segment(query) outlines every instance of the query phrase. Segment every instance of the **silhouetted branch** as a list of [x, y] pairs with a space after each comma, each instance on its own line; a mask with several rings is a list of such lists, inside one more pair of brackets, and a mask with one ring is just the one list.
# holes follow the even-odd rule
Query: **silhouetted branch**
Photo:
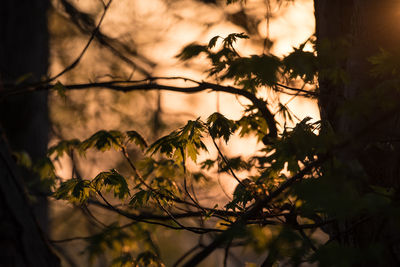
[[[68, 238], [62, 239], [52, 240], [48, 240], [52, 243], [62, 243], [74, 241], [84, 240], [88, 240], [92, 238], [98, 234], [93, 234], [95, 235], [87, 236], [81, 236]], [[117, 229], [123, 229], [131, 226], [137, 223], [138, 222], [133, 222], [117, 227], [115, 227], [112, 223], [112, 226], [108, 226], [105, 228], [112, 228], [110, 227]]]
[[109, 7], [111, 6], [112, 0], [108, 0], [110, 1], [105, 5], [103, 13], [96, 27], [93, 31], [87, 43], [79, 55], [72, 63], [59, 73], [51, 78], [45, 82], [43, 83], [48, 83], [52, 81], [53, 81], [77, 66], [84, 55], [97, 34], [105, 16]]
[[199, 244], [197, 244], [197, 245], [193, 247], [186, 252], [174, 263], [172, 267], [176, 267], [187, 257], [196, 250], [202, 246]]
[[[136, 51], [127, 45], [121, 42], [117, 39], [113, 39], [102, 33], [100, 28], [94, 36], [95, 40], [101, 45], [110, 50], [113, 54], [132, 67], [138, 70], [147, 77], [151, 76], [149, 72], [143, 67], [138, 65], [137, 63], [133, 61], [126, 55], [130, 55], [151, 67], [156, 65], [148, 59], [142, 56], [138, 55]], [[96, 27], [93, 20], [90, 15], [79, 10], [67, 0], [62, 0], [61, 3], [63, 6], [65, 11], [70, 17], [72, 22], [82, 33], [87, 34], [92, 34]]]
[[[278, 87], [279, 87], [292, 91], [296, 92], [295, 95], [304, 96], [308, 96], [317, 97], [318, 95], [318, 93], [311, 91], [306, 90], [298, 88], [291, 87], [280, 83], [278, 83], [274, 84]], [[279, 90], [279, 92], [286, 93], [286, 92]], [[303, 93], [304, 94], [299, 94], [299, 93]]]
[[[225, 86], [207, 82], [199, 82], [194, 80], [181, 77], [171, 77], [171, 79], [179, 79], [197, 84], [197, 86], [187, 87], [180, 87], [160, 84], [152, 81], [167, 78], [151, 78], [139, 81], [121, 81], [101, 82], [78, 84], [64, 85], [64, 88], [70, 90], [78, 90], [94, 88], [104, 88], [122, 92], [160, 90], [187, 93], [196, 93], [208, 90], [218, 92], [222, 92], [242, 96], [246, 98], [252, 102], [254, 106], [256, 106], [266, 121], [269, 128], [268, 136], [275, 139], [278, 135], [278, 133], [276, 124], [273, 113], [268, 109], [266, 101], [257, 97], [256, 95], [250, 92], [230, 86]], [[25, 86], [16, 90], [6, 90], [0, 94], [1, 99], [12, 95], [36, 91], [51, 90], [54, 86], [54, 84], [46, 84], [48, 85], [30, 86]]]
[[[145, 212], [141, 212], [137, 214], [130, 213], [124, 210], [125, 214], [129, 214], [129, 217], [139, 220], [147, 219], [158, 220], [163, 221], [170, 220], [172, 219], [168, 216], [156, 214]], [[236, 217], [242, 213], [238, 212], [234, 212], [230, 211], [213, 209], [209, 208], [204, 208], [210, 215], [212, 217], [217, 215], [221, 216], [230, 217]], [[179, 219], [184, 218], [189, 218], [200, 217], [204, 216], [204, 211], [188, 211], [183, 213], [172, 213], [174, 217]], [[88, 200], [88, 203], [105, 209], [113, 211], [109, 206], [97, 201], [93, 200]], [[116, 207], [115, 205], [112, 206]]]
[[[129, 219], [131, 219], [140, 222], [157, 225], [176, 230], [187, 230], [197, 234], [203, 234], [211, 232], [222, 232], [222, 230], [214, 228], [210, 228], [188, 227], [180, 227], [182, 226], [177, 227], [163, 223], [156, 221], [152, 221], [145, 219], [143, 219], [133, 214], [129, 213], [126, 212], [115, 207], [104, 197], [100, 191], [97, 191], [97, 193], [102, 199], [106, 204], [108, 206], [113, 210], [119, 214]], [[168, 216], [169, 220], [171, 220], [172, 219]]]

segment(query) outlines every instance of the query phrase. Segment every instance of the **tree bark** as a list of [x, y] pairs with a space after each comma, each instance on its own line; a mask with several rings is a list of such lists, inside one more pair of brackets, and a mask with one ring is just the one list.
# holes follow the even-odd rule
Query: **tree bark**
[[[386, 99], [400, 103], [399, 93], [393, 88], [390, 92], [390, 96], [385, 96], [381, 99], [376, 99], [372, 106], [363, 106], [366, 111], [361, 114], [351, 114], [343, 108], [346, 103], [355, 104], [367, 94], [378, 88], [386, 80], [371, 75], [372, 66], [368, 59], [372, 56], [378, 54], [382, 49], [395, 53], [400, 46], [400, 28], [397, 23], [400, 19], [400, 2], [395, 0], [314, 0], [315, 10], [317, 45], [320, 73], [319, 77], [320, 95], [319, 103], [322, 117], [335, 132], [341, 136], [350, 136], [382, 117], [388, 112]], [[340, 155], [343, 161], [357, 161], [363, 169], [367, 178], [360, 190], [365, 192], [371, 185], [398, 190], [400, 186], [400, 146], [398, 141], [391, 141], [398, 139], [400, 135], [400, 125], [399, 114], [392, 113], [386, 122], [375, 127], [356, 141], [358, 145], [353, 149]], [[400, 262], [399, 252], [400, 228], [395, 226], [395, 219], [379, 218], [371, 218], [353, 228], [356, 218], [349, 218], [348, 222], [342, 225], [330, 234], [335, 235], [339, 232], [346, 233], [341, 235], [339, 242], [343, 244], [363, 248], [375, 243], [384, 244], [385, 249], [384, 256], [391, 267]], [[342, 71], [347, 74], [347, 78], [339, 81], [321, 74], [327, 73], [333, 69]], [[389, 91], [379, 91], [383, 95]], [[348, 231], [351, 224], [352, 230]]]

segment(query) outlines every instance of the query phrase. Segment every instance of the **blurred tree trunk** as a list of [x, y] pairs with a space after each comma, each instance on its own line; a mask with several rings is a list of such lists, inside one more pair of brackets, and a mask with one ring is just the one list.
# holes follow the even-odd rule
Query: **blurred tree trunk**
[[[46, 0], [35, 1], [23, 0], [6, 0], [1, 2], [0, 13], [0, 79], [2, 83], [37, 82], [47, 74], [49, 52], [47, 22], [47, 10], [50, 2]], [[35, 219], [23, 195], [22, 187], [15, 178], [15, 167], [9, 164], [9, 152], [3, 139], [0, 143], [2, 159], [0, 166], [1, 181], [0, 186], [2, 199], [0, 197], [1, 222], [4, 227], [0, 227], [1, 245], [5, 261], [1, 266], [58, 266], [58, 261], [48, 248], [35, 224], [35, 220], [39, 221], [43, 231], [47, 231], [48, 224], [47, 203], [46, 198], [38, 196], [34, 206]], [[45, 92], [12, 97], [4, 100], [0, 106], [0, 121], [11, 149], [15, 151], [26, 151], [34, 161], [46, 155], [49, 127], [47, 99], [47, 95]], [[38, 178], [32, 174], [22, 170], [17, 170], [23, 175], [25, 182], [30, 184], [35, 191], [39, 191]]]
[[[390, 52], [396, 53], [400, 46], [400, 1], [396, 0], [315, 0], [317, 47], [320, 67], [320, 97], [319, 101], [322, 118], [327, 120], [335, 132], [342, 136], [350, 136], [377, 120], [385, 116], [385, 109], [388, 103], [377, 99], [373, 107], [363, 107], [369, 110], [362, 115], [351, 116], [341, 110], [345, 102], [356, 104], [361, 95], [374, 89], [386, 80], [371, 76], [371, 70], [372, 66], [368, 60], [371, 56], [376, 55], [383, 49]], [[375, 127], [360, 139], [356, 140], [358, 145], [351, 151], [346, 151], [341, 157], [347, 162], [357, 160], [368, 177], [360, 191], [366, 190], [371, 185], [399, 190], [400, 180], [400, 148], [398, 140], [400, 133], [400, 125], [399, 114], [392, 114], [384, 123]], [[394, 266], [399, 264], [400, 256], [399, 244], [400, 230], [398, 226], [394, 226], [396, 219], [390, 220], [386, 218], [372, 218], [361, 224], [354, 225], [355, 218], [349, 218], [349, 222], [344, 225], [339, 226], [333, 234], [340, 235], [338, 240], [342, 244], [359, 247], [365, 247], [375, 244], [383, 244], [386, 252], [388, 261]], [[347, 79], [337, 80], [321, 75], [325, 70], [327, 72], [340, 69], [347, 73]], [[392, 100], [400, 104], [400, 96], [393, 87], [390, 92]], [[383, 94], [388, 91], [379, 91]]]
[[49, 248], [49, 247], [26, 199], [26, 193], [21, 185], [21, 182], [16, 173], [16, 167], [11, 157], [6, 143], [3, 138], [3, 132], [0, 132], [0, 176], [1, 180], [0, 187], [0, 249], [1, 253], [0, 262], [0, 266], [9, 267], [23, 266], [30, 267], [49, 267], [60, 266], [58, 259]]
[[[3, 83], [13, 83], [22, 77], [26, 77], [25, 82], [37, 82], [47, 74], [49, 50], [48, 46], [47, 15], [48, 1], [7, 0], [3, 2], [0, 11], [0, 75]], [[2, 102], [0, 108], [0, 120], [11, 148], [14, 151], [26, 151], [34, 161], [46, 155], [49, 128], [47, 95], [45, 92], [9, 97]], [[44, 198], [38, 198], [38, 202], [35, 206], [35, 212], [44, 231], [47, 229], [47, 205]], [[30, 173], [24, 172], [24, 179], [31, 185], [37, 184], [37, 178]]]

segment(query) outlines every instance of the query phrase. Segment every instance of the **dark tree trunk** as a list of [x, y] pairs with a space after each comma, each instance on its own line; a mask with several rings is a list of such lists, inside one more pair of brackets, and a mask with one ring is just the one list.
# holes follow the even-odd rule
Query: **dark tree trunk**
[[50, 267], [59, 266], [59, 260], [51, 251], [44, 237], [26, 200], [24, 191], [21, 182], [16, 173], [16, 167], [10, 156], [10, 153], [3, 138], [3, 131], [0, 134], [0, 176], [1, 180], [0, 185], [0, 249], [1, 253], [0, 262], [0, 266], [9, 267], [18, 267], [22, 266], [31, 267]]
[[[343, 160], [348, 162], [352, 161], [361, 165], [367, 177], [359, 191], [365, 191], [371, 185], [376, 186], [399, 189], [400, 183], [400, 147], [398, 141], [400, 134], [400, 127], [399, 114], [393, 113], [387, 116], [389, 101], [400, 103], [399, 93], [393, 88], [389, 90], [380, 89], [379, 94], [383, 97], [363, 106], [365, 110], [359, 114], [352, 114], [343, 108], [345, 103], [357, 105], [357, 101], [387, 80], [371, 75], [371, 64], [368, 60], [371, 56], [376, 55], [383, 49], [386, 51], [396, 53], [400, 45], [400, 1], [394, 0], [314, 0], [315, 7], [317, 46], [320, 68], [320, 101], [321, 117], [326, 120], [337, 134], [349, 137], [369, 125], [373, 125], [380, 117], [386, 121], [374, 127], [357, 140], [357, 144], [351, 151], [347, 151], [340, 156]], [[399, 263], [399, 246], [400, 230], [398, 226], [394, 226], [396, 219], [378, 218], [371, 218], [354, 227], [355, 218], [349, 218], [348, 222], [341, 225], [332, 234], [343, 233], [338, 240], [343, 244], [362, 248], [378, 243], [384, 245], [384, 253], [388, 263], [393, 266]], [[333, 68], [347, 74], [347, 78], [342, 80], [326, 76], [324, 73], [332, 72]]]
[[[47, 205], [46, 197], [38, 197], [33, 208], [33, 214], [22, 189], [22, 183], [16, 180], [15, 172], [21, 173], [25, 181], [31, 184], [38, 184], [38, 178], [32, 174], [22, 170], [16, 170], [11, 160], [5, 141], [1, 139], [0, 144], [0, 246], [1, 255], [0, 266], [59, 266], [58, 260], [49, 249], [36, 222], [38, 221], [43, 230], [47, 231], [48, 224]], [[26, 77], [22, 82], [37, 82], [47, 75], [49, 51], [48, 44], [47, 11], [49, 4], [48, 0], [31, 1], [27, 0], [6, 0], [1, 2], [0, 11], [0, 82], [5, 84], [21, 82], [21, 77]], [[26, 151], [34, 161], [46, 155], [49, 127], [47, 99], [47, 93], [39, 93], [7, 98], [0, 105], [0, 122], [2, 127], [2, 139], [4, 135], [13, 151]], [[39, 186], [33, 186], [34, 191], [40, 191]]]
[[[48, 45], [47, 12], [49, 2], [45, 0], [36, 1], [20, 0], [7, 0], [2, 2], [0, 10], [0, 80], [4, 83], [14, 83], [23, 76], [27, 77], [25, 82], [36, 82], [47, 75], [49, 51]], [[26, 151], [34, 161], [45, 156], [48, 142], [49, 123], [48, 116], [47, 93], [38, 93], [12, 97], [4, 100], [0, 106], [0, 122], [6, 134], [7, 139], [13, 151]], [[34, 210], [43, 229], [47, 230], [47, 204], [45, 198], [39, 198]], [[30, 173], [24, 172], [22, 177], [31, 184], [37, 183], [37, 178]], [[36, 185], [36, 191], [40, 190]]]

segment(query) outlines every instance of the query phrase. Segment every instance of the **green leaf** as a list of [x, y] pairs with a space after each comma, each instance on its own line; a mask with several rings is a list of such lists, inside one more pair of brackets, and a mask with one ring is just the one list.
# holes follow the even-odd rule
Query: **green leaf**
[[134, 131], [127, 131], [126, 133], [128, 138], [128, 142], [133, 142], [137, 145], [142, 149], [144, 149], [148, 147], [147, 142], [145, 140], [138, 132]]
[[31, 159], [29, 155], [26, 151], [18, 151], [20, 152], [13, 151], [12, 154], [15, 159], [17, 164], [26, 168], [29, 169], [32, 167], [32, 163]]
[[118, 131], [109, 131], [101, 130], [92, 135], [92, 136], [81, 143], [80, 148], [83, 152], [90, 148], [95, 148], [100, 151], [106, 151], [112, 149], [118, 150], [122, 147], [123, 143], [124, 137], [122, 133]]
[[78, 182], [80, 180], [76, 179], [70, 179], [69, 181], [63, 182], [53, 195], [56, 199], [68, 199], [70, 193]]
[[47, 190], [54, 186], [56, 181], [58, 178], [55, 172], [55, 168], [52, 162], [49, 158], [45, 157], [37, 161], [32, 167], [33, 171], [40, 177], [41, 185], [42, 188]]
[[[273, 86], [277, 83], [279, 70], [282, 64], [279, 58], [275, 56], [271, 55], [264, 55], [260, 56], [256, 55], [252, 55], [251, 57], [241, 57], [229, 62], [227, 70], [225, 74], [220, 79], [234, 79], [238, 84], [242, 84], [247, 83], [252, 80], [254, 84], [258, 86], [263, 85]], [[249, 89], [254, 92], [254, 88], [244, 88]]]
[[240, 130], [239, 132], [239, 136], [242, 137], [250, 135], [256, 135], [259, 141], [267, 134], [268, 130], [268, 126], [265, 120], [260, 112], [256, 112], [258, 113], [254, 113], [247, 115], [244, 116], [239, 120], [235, 122]]
[[173, 132], [168, 135], [161, 138], [148, 147], [147, 153], [151, 153], [152, 155], [157, 152], [163, 153], [170, 157], [174, 158], [178, 162], [180, 162], [187, 157], [190, 157], [193, 161], [197, 161], [197, 156], [200, 152], [200, 150], [207, 150], [206, 146], [202, 141], [202, 134], [205, 130], [205, 125], [199, 118], [195, 121], [190, 121], [183, 127], [178, 130]]
[[81, 202], [83, 202], [88, 198], [90, 189], [89, 185], [90, 185], [89, 181], [85, 180], [78, 180], [73, 187], [71, 192], [71, 196], [77, 199]]
[[219, 165], [220, 167], [219, 172], [228, 172], [230, 169], [239, 171], [248, 170], [252, 167], [249, 163], [243, 160], [241, 156], [236, 157], [230, 158], [226, 157], [227, 163], [224, 162], [226, 161], [221, 161]]
[[131, 267], [134, 260], [132, 256], [128, 253], [124, 253], [118, 257], [112, 260], [111, 267]]
[[92, 183], [97, 190], [102, 190], [103, 186], [109, 191], [113, 190], [114, 194], [114, 196], [119, 198], [120, 199], [124, 199], [127, 195], [131, 195], [125, 178], [114, 169], [113, 169], [107, 172], [102, 172], [100, 173], [94, 178]]
[[244, 209], [247, 203], [254, 199], [255, 196], [248, 187], [252, 184], [255, 184], [249, 179], [243, 179], [241, 183], [237, 185], [234, 191], [233, 195], [233, 199], [229, 206], [227, 204], [226, 208], [231, 207], [237, 207], [237, 204], [241, 204], [243, 208]]
[[159, 151], [161, 153], [163, 153], [167, 155], [167, 156], [171, 156], [173, 151], [174, 151], [175, 147], [173, 143], [175, 143], [177, 138], [178, 133], [176, 132], [172, 132], [172, 133], [159, 139], [152, 144], [148, 147], [147, 152], [151, 154], [152, 155]]
[[67, 181], [63, 182], [53, 195], [56, 199], [63, 199], [72, 201], [76, 201], [80, 203], [84, 203], [88, 198], [89, 197], [89, 193], [94, 190], [90, 187], [91, 182], [88, 180], [83, 180], [74, 178]]
[[202, 169], [204, 169], [208, 171], [212, 168], [213, 168], [215, 164], [217, 161], [209, 159], [206, 160], [200, 163], [201, 170]]
[[183, 48], [182, 50], [176, 57], [183, 61], [187, 60], [199, 55], [200, 53], [208, 51], [206, 46], [201, 45], [194, 43], [192, 43]]
[[208, 47], [210, 49], [214, 47], [215, 47], [217, 41], [220, 37], [221, 36], [217, 36], [213, 37], [209, 42]]
[[139, 266], [143, 265], [144, 266], [148, 266], [153, 265], [159, 267], [165, 267], [165, 266], [157, 255], [150, 251], [146, 251], [139, 254], [136, 259], [136, 263]]
[[73, 140], [65, 140], [61, 141], [57, 144], [48, 149], [48, 153], [47, 151], [48, 156], [53, 156], [51, 155], [56, 154], [56, 159], [63, 156], [65, 152], [68, 156], [72, 151], [74, 149], [79, 149], [81, 144], [80, 140], [76, 139], [71, 139]]
[[204, 181], [209, 181], [212, 179], [204, 173], [202, 172], [195, 172], [193, 173], [192, 174], [193, 179], [197, 182]]
[[215, 204], [213, 208], [204, 215], [204, 219], [207, 220], [214, 214], [214, 211], [212, 211], [218, 208], [218, 204]]
[[223, 138], [227, 144], [230, 137], [234, 132], [237, 128], [237, 127], [234, 121], [228, 119], [221, 114], [216, 112], [214, 113], [208, 117], [207, 122], [209, 126], [209, 132], [212, 138], [218, 138], [223, 137]]
[[235, 33], [229, 34], [225, 39], [224, 37], [223, 43], [225, 47], [232, 47], [234, 42], [236, 42], [238, 38], [239, 39], [249, 39], [249, 36], [242, 32], [243, 33]]
[[58, 82], [54, 85], [53, 90], [55, 90], [60, 97], [65, 100], [66, 98], [66, 89], [63, 84], [59, 81], [56, 81]]
[[278, 170], [282, 168], [287, 163], [287, 169], [294, 175], [300, 168], [299, 162], [303, 162], [313, 161], [320, 153], [325, 153], [328, 148], [331, 147], [335, 140], [331, 135], [317, 134], [317, 130], [319, 126], [319, 122], [314, 123], [310, 122], [311, 118], [306, 117], [291, 130], [287, 128], [280, 139], [271, 144], [271, 148], [275, 151], [267, 157], [271, 164], [271, 168]]
[[312, 83], [315, 81], [315, 77], [317, 73], [317, 58], [315, 53], [301, 50], [302, 46], [301, 48], [294, 48], [294, 51], [287, 56], [283, 59], [284, 73], [287, 73], [291, 79], [295, 79], [299, 77], [304, 80], [304, 82]]
[[149, 200], [152, 195], [152, 193], [151, 191], [141, 190], [134, 194], [129, 203], [129, 204], [139, 208], [144, 206], [147, 205], [147, 204]]

